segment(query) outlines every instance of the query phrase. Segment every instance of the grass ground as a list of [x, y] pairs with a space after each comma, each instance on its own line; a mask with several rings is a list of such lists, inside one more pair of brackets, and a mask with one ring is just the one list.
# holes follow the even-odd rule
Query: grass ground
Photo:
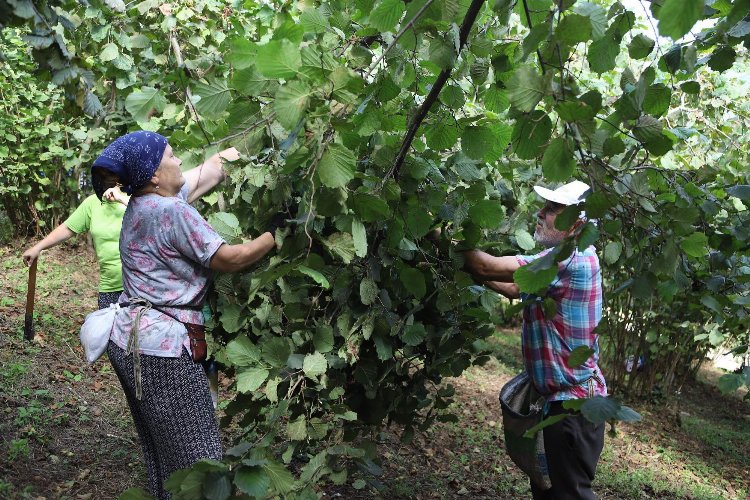
[[[84, 245], [65, 246], [42, 254], [37, 285], [36, 340], [29, 344], [22, 339], [27, 270], [20, 261], [21, 245], [0, 246], [0, 429], [0, 498], [61, 498], [84, 499], [115, 498], [122, 490], [145, 483], [137, 439], [120, 387], [106, 360], [87, 367], [76, 334], [85, 314], [96, 308], [96, 260]], [[679, 407], [633, 405], [645, 418], [640, 424], [619, 424], [615, 435], [607, 437], [594, 488], [603, 499], [746, 499], [750, 491], [750, 405], [738, 399], [721, 395], [710, 383], [710, 373], [683, 391]], [[434, 498], [509, 499], [530, 497], [526, 479], [504, 454], [502, 424], [496, 396], [502, 384], [521, 369], [518, 332], [513, 330], [498, 333], [494, 339], [495, 358], [483, 367], [473, 367], [459, 378], [448, 381], [456, 386], [455, 410], [460, 422], [437, 424], [427, 432], [417, 434], [411, 444], [401, 444], [397, 428], [382, 432], [380, 450], [383, 462], [382, 486], [322, 488], [326, 495], [347, 498]]]

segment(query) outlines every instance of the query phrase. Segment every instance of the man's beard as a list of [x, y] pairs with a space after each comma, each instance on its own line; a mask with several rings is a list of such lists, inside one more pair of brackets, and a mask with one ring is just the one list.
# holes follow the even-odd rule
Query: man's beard
[[546, 248], [550, 248], [555, 246], [559, 244], [563, 241], [565, 235], [561, 232], [554, 230], [550, 231], [543, 226], [541, 228], [537, 228], [534, 233], [533, 238], [537, 243]]

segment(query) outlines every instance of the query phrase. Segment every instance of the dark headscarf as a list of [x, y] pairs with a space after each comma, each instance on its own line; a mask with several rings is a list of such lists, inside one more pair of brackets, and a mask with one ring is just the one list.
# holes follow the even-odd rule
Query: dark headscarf
[[[130, 194], [147, 184], [159, 166], [168, 142], [166, 138], [157, 133], [146, 131], [136, 131], [117, 138], [109, 145], [105, 149], [92, 165], [92, 169], [101, 168], [108, 170], [116, 174], [120, 179], [123, 191]], [[106, 189], [98, 175], [92, 175], [92, 181], [95, 192], [100, 199]]]

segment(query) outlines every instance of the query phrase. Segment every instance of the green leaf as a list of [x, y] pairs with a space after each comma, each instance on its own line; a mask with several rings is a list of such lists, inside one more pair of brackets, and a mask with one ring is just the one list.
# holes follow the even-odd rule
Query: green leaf
[[644, 34], [640, 33], [634, 37], [628, 46], [628, 51], [630, 56], [635, 59], [642, 59], [648, 56], [653, 50], [656, 42]]
[[558, 312], [558, 302], [551, 297], [545, 297], [542, 304], [543, 312], [545, 319], [550, 320], [554, 319]]
[[616, 58], [620, 51], [620, 41], [608, 34], [602, 38], [591, 43], [587, 56], [587, 58], [591, 70], [599, 74], [609, 71], [615, 68], [616, 62]]
[[687, 255], [697, 258], [705, 258], [708, 254], [708, 238], [704, 233], [698, 232], [694, 232], [680, 242], [680, 246]]
[[423, 298], [426, 294], [426, 285], [424, 276], [420, 270], [406, 266], [400, 270], [400, 279], [405, 288], [418, 299]]
[[353, 179], [356, 169], [357, 158], [353, 152], [344, 146], [339, 144], [330, 144], [324, 153], [318, 165], [317, 170], [318, 175], [323, 185], [333, 188], [344, 187], [349, 181]]
[[105, 0], [106, 5], [110, 7], [113, 10], [117, 12], [124, 12], [126, 8], [126, 6], [124, 0]]
[[710, 333], [708, 339], [712, 346], [716, 347], [720, 345], [724, 342], [725, 338], [724, 334], [717, 328], [714, 328]]
[[367, 238], [365, 226], [358, 220], [352, 220], [352, 231], [353, 241], [355, 249], [355, 254], [359, 257], [365, 257], [367, 254]]
[[688, 94], [699, 94], [701, 89], [700, 83], [696, 81], [689, 81], [681, 83], [680, 87], [682, 91]]
[[532, 250], [536, 244], [532, 236], [529, 232], [522, 228], [517, 228], [514, 234], [517, 244], [522, 250], [527, 251]]
[[651, 86], [647, 89], [642, 106], [644, 112], [656, 117], [666, 114], [669, 109], [671, 100], [671, 90], [666, 86], [662, 84], [656, 84]]
[[586, 41], [590, 39], [592, 35], [592, 25], [589, 17], [579, 14], [570, 13], [564, 16], [555, 29], [555, 37], [561, 42], [565, 44], [572, 45]]
[[239, 92], [251, 96], [257, 96], [264, 92], [268, 88], [271, 81], [258, 73], [257, 69], [253, 67], [249, 67], [244, 69], [235, 71], [230, 82], [232, 87]]
[[[524, 39], [522, 43], [522, 52], [521, 61], [526, 61], [528, 55], [537, 50], [541, 42], [547, 39], [549, 33], [549, 29], [547, 23], [540, 23], [533, 26], [528, 34]], [[497, 72], [501, 74], [501, 71]]]
[[541, 155], [544, 151], [544, 147], [550, 139], [552, 128], [552, 123], [550, 117], [543, 111], [537, 110], [528, 115], [523, 115], [518, 118], [514, 127], [511, 139], [512, 149], [520, 159], [533, 159]]
[[497, 113], [501, 113], [507, 109], [511, 104], [506, 92], [494, 86], [492, 86], [483, 93], [484, 104], [487, 110]]
[[732, 186], [726, 189], [726, 191], [729, 195], [740, 199], [744, 201], [750, 200], [750, 185], [740, 185]]
[[720, 72], [726, 71], [732, 67], [736, 58], [736, 52], [731, 46], [722, 46], [717, 48], [709, 58], [708, 65], [712, 70]]
[[330, 28], [330, 24], [323, 14], [318, 9], [309, 9], [302, 12], [300, 16], [300, 21], [306, 33], [324, 33]]
[[555, 424], [563, 420], [569, 416], [569, 414], [563, 413], [555, 415], [546, 417], [538, 423], [525, 431], [522, 437], [530, 439], [535, 437], [537, 433], [545, 428]]
[[138, 91], [134, 91], [129, 94], [125, 101], [125, 108], [133, 117], [138, 122], [143, 122], [148, 120], [149, 114], [153, 112], [160, 113], [164, 110], [167, 102], [161, 92], [154, 88], [150, 87], [143, 87]]
[[248, 368], [244, 369], [237, 374], [237, 388], [238, 392], [245, 393], [256, 391], [265, 381], [268, 377], [269, 371], [263, 368], [256, 368]]
[[226, 351], [227, 357], [232, 364], [238, 367], [248, 367], [253, 366], [260, 362], [261, 358], [261, 354], [258, 348], [249, 338], [244, 335], [241, 335], [227, 344]]
[[355, 256], [355, 250], [352, 235], [348, 233], [338, 232], [323, 240], [323, 243], [328, 250], [333, 254], [341, 258], [344, 263], [348, 265]]
[[447, 69], [452, 68], [456, 60], [456, 56], [455, 47], [451, 39], [440, 37], [436, 37], [431, 40], [429, 47], [429, 61], [433, 63], [441, 69]]
[[723, 308], [717, 299], [709, 295], [705, 295], [700, 300], [701, 304], [718, 313], [723, 315]]
[[553, 224], [557, 230], [569, 232], [570, 229], [580, 217], [581, 207], [577, 206], [568, 206], [558, 213]]
[[212, 228], [227, 242], [231, 242], [236, 238], [240, 236], [241, 232], [239, 225], [239, 221], [234, 213], [224, 212], [218, 212], [209, 214], [208, 221]]
[[405, 327], [401, 336], [402, 340], [408, 345], [412, 346], [416, 346], [422, 343], [425, 338], [427, 333], [423, 323], [417, 322], [411, 325], [408, 325]]
[[277, 493], [283, 495], [293, 490], [294, 486], [294, 477], [283, 465], [273, 462], [267, 462], [263, 467], [270, 480], [272, 489]]
[[627, 422], [637, 422], [642, 420], [641, 415], [631, 408], [626, 406], [621, 406], [616, 415], [615, 418], [620, 421]]
[[461, 144], [463, 152], [469, 157], [479, 161], [484, 158], [490, 150], [492, 144], [495, 138], [492, 130], [487, 127], [481, 126], [470, 126], [465, 128], [461, 137]]
[[377, 300], [379, 291], [377, 284], [370, 278], [364, 278], [360, 283], [359, 290], [361, 302], [365, 305], [370, 305], [374, 304]]
[[559, 137], [552, 140], [545, 150], [542, 160], [542, 167], [545, 178], [553, 182], [560, 182], [567, 181], [574, 173], [577, 165], [575, 159], [567, 141], [563, 137]]
[[637, 120], [635, 125], [632, 130], [636, 138], [645, 143], [661, 137], [662, 125], [656, 118], [649, 115], [643, 115]]
[[233, 304], [226, 304], [222, 310], [220, 321], [224, 329], [229, 333], [233, 333], [238, 331], [245, 325], [246, 317], [242, 314], [243, 308], [241, 305]]
[[452, 109], [460, 109], [465, 103], [464, 91], [458, 85], [446, 85], [440, 93], [440, 101], [448, 107]]
[[740, 389], [744, 384], [744, 379], [743, 375], [735, 374], [731, 373], [729, 374], [725, 374], [720, 377], [718, 381], [718, 386], [720, 390], [723, 394], [731, 394]]
[[193, 82], [193, 89], [195, 94], [201, 97], [195, 105], [196, 110], [201, 114], [209, 118], [217, 118], [226, 110], [231, 100], [231, 95], [225, 81], [221, 80], [213, 80], [211, 83]]
[[376, 348], [378, 359], [382, 361], [387, 361], [393, 357], [393, 347], [390, 341], [376, 334], [373, 338]]
[[604, 256], [605, 262], [611, 265], [618, 261], [622, 252], [622, 243], [614, 241], [608, 243], [605, 248], [604, 252]]
[[578, 239], [577, 246], [579, 250], [583, 251], [591, 245], [598, 239], [599, 235], [599, 231], [597, 227], [593, 223], [589, 221], [583, 227], [578, 235]]
[[511, 141], [513, 129], [512, 127], [505, 123], [500, 122], [494, 124], [489, 127], [492, 133], [492, 138], [489, 151], [484, 155], [484, 160], [488, 162], [494, 162], [505, 156], [507, 148]]
[[687, 34], [697, 21], [701, 19], [703, 14], [705, 4], [705, 0], [664, 0], [664, 3], [656, 16], [659, 21], [658, 25], [659, 31], [662, 36], [668, 36], [675, 40], [680, 39], [683, 35]]
[[323, 353], [330, 352], [334, 346], [334, 339], [333, 328], [329, 325], [318, 325], [313, 337], [313, 341], [316, 351]]
[[119, 48], [115, 43], [111, 42], [106, 44], [105, 44], [100, 53], [99, 58], [104, 64], [113, 60], [119, 56]]
[[203, 484], [203, 496], [208, 500], [226, 500], [231, 495], [232, 488], [230, 480], [225, 473], [213, 473], [211, 474], [207, 474]]
[[306, 420], [304, 415], [300, 415], [296, 420], [290, 420], [287, 424], [287, 434], [290, 440], [295, 441], [301, 441], [306, 439], [307, 437]]
[[432, 226], [433, 218], [424, 210], [418, 207], [411, 207], [409, 210], [405, 218], [406, 226], [410, 234], [410, 236], [416, 239], [423, 237], [428, 233]]
[[240, 491], [253, 497], [265, 498], [270, 484], [270, 478], [263, 468], [259, 466], [249, 466], [241, 465], [235, 473], [234, 483]]
[[387, 203], [381, 197], [361, 192], [357, 192], [351, 198], [354, 211], [361, 220], [367, 222], [372, 222], [385, 220], [390, 217], [390, 209]]
[[594, 40], [598, 40], [604, 36], [608, 25], [607, 14], [603, 7], [592, 2], [580, 2], [580, 1], [575, 4], [574, 9], [577, 13], [588, 17], [591, 27], [591, 33]]
[[514, 282], [518, 285], [520, 291], [525, 293], [534, 294], [547, 287], [551, 284], [556, 277], [558, 270], [556, 265], [546, 269], [542, 269], [538, 271], [533, 271], [528, 264], [518, 268], [514, 273], [513, 278]]
[[244, 37], [240, 37], [232, 39], [228, 42], [229, 50], [225, 60], [235, 68], [235, 70], [239, 70], [251, 67], [253, 65], [257, 55], [257, 45]]
[[573, 369], [581, 367], [595, 352], [595, 350], [586, 345], [582, 345], [577, 347], [571, 352], [569, 356], [566, 360], [566, 364], [569, 368]]
[[507, 94], [511, 104], [520, 111], [525, 112], [531, 112], [546, 94], [546, 89], [544, 79], [533, 67], [526, 65], [518, 68], [507, 83]]
[[369, 25], [381, 32], [392, 32], [405, 11], [405, 4], [400, 0], [381, 0], [372, 11], [369, 16]]
[[289, 130], [293, 129], [304, 114], [308, 106], [312, 90], [308, 85], [300, 81], [293, 81], [278, 88], [275, 100], [273, 104], [278, 120], [283, 126]]
[[285, 337], [272, 336], [274, 337], [264, 339], [261, 348], [263, 360], [264, 361], [274, 367], [281, 368], [287, 365], [291, 351], [288, 339]]
[[281, 78], [288, 79], [295, 76], [301, 65], [301, 54], [298, 46], [285, 39], [283, 40], [273, 40], [264, 45], [258, 46], [255, 64], [259, 72], [263, 75], [270, 78]]
[[300, 265], [296, 268], [299, 272], [310, 277], [324, 289], [328, 289], [330, 286], [328, 279], [320, 272], [302, 265]]
[[425, 133], [427, 144], [431, 149], [440, 150], [450, 149], [456, 144], [459, 133], [458, 128], [452, 123], [446, 123], [445, 121], [441, 121], [435, 124], [426, 127], [426, 132]]
[[480, 200], [469, 209], [468, 215], [473, 223], [482, 228], [495, 228], [499, 226], [503, 219], [504, 211], [502, 206], [499, 200]]
[[117, 500], [151, 500], [155, 497], [152, 496], [142, 488], [133, 487], [126, 490], [121, 493], [117, 498]]
[[557, 112], [560, 117], [567, 122], [578, 122], [590, 120], [596, 115], [595, 110], [588, 104], [582, 101], [567, 101], [558, 103], [556, 109]]
[[328, 367], [327, 361], [324, 355], [318, 351], [314, 353], [305, 356], [302, 369], [307, 377], [316, 377], [325, 373]]
[[606, 397], [596, 396], [597, 397], [587, 399], [581, 408], [581, 412], [585, 418], [596, 424], [600, 424], [612, 419], [616, 419], [621, 406], [617, 401]]

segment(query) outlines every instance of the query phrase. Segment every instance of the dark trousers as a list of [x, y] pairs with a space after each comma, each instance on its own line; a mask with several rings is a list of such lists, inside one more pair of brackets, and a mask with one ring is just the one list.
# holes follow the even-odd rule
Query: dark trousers
[[598, 460], [603, 448], [605, 424], [593, 424], [579, 413], [563, 409], [561, 402], [551, 402], [548, 417], [564, 413], [572, 413], [568, 417], [548, 427], [543, 430], [545, 451], [552, 488], [543, 492], [532, 484], [532, 492], [534, 500], [582, 500], [597, 499], [590, 486], [594, 478]]

